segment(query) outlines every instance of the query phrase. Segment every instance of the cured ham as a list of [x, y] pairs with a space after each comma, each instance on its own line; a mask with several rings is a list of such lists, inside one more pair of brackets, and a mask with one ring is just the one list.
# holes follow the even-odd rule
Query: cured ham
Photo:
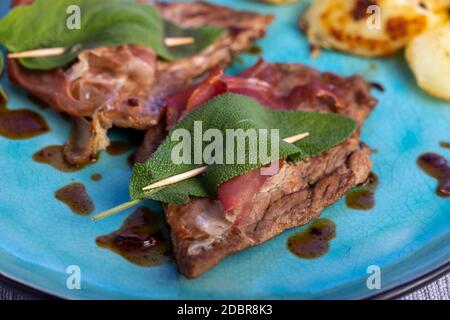
[[[227, 30], [222, 36], [203, 51], [185, 59], [169, 62], [158, 59], [153, 49], [135, 45], [127, 45], [111, 48], [98, 48], [82, 52], [75, 63], [67, 68], [45, 72], [26, 70], [11, 58], [8, 62], [9, 73], [12, 80], [23, 87], [32, 95], [45, 102], [55, 109], [75, 117], [82, 117], [91, 122], [88, 139], [84, 139], [85, 144], [82, 151], [80, 142], [76, 151], [71, 148], [72, 144], [67, 144], [65, 148], [65, 157], [71, 164], [83, 164], [96, 157], [97, 153], [108, 145], [107, 130], [115, 126], [153, 132], [165, 116], [168, 95], [187, 88], [197, 79], [216, 66], [229, 64], [234, 56], [251, 47], [254, 41], [264, 36], [268, 26], [273, 20], [272, 16], [232, 10], [226, 7], [200, 2], [156, 4], [162, 17], [183, 28], [199, 27], [207, 25], [223, 27]], [[12, 6], [29, 4], [33, 1], [13, 1]]]

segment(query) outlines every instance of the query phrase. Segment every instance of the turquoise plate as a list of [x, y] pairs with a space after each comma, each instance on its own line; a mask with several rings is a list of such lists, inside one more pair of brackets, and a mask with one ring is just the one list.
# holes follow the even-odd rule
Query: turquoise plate
[[[436, 181], [417, 168], [416, 159], [421, 153], [433, 151], [450, 158], [450, 150], [440, 148], [439, 141], [450, 141], [450, 105], [429, 96], [419, 89], [401, 54], [387, 59], [364, 59], [334, 52], [324, 52], [315, 60], [310, 58], [308, 43], [297, 27], [297, 20], [305, 6], [304, 2], [282, 6], [271, 6], [252, 1], [212, 1], [236, 8], [274, 14], [278, 17], [265, 38], [259, 42], [267, 61], [304, 63], [325, 71], [331, 71], [342, 75], [361, 74], [371, 81], [382, 83], [386, 89], [385, 94], [377, 94], [380, 103], [364, 127], [362, 139], [379, 152], [373, 155], [374, 170], [380, 178], [380, 185], [376, 193], [376, 207], [368, 212], [348, 209], [342, 200], [323, 212], [323, 216], [333, 220], [337, 226], [337, 236], [332, 242], [328, 254], [316, 260], [301, 260], [286, 250], [286, 239], [298, 230], [291, 230], [262, 245], [246, 250], [226, 259], [217, 267], [195, 280], [188, 280], [178, 274], [174, 263], [148, 268], [136, 266], [110, 251], [98, 248], [95, 243], [95, 237], [117, 229], [127, 215], [122, 214], [97, 223], [71, 213], [69, 209], [54, 198], [55, 190], [74, 181], [83, 183], [94, 200], [97, 212], [128, 200], [128, 183], [131, 172], [126, 162], [127, 155], [112, 157], [102, 154], [98, 163], [79, 172], [65, 174], [32, 161], [32, 154], [45, 146], [64, 143], [70, 132], [69, 122], [54, 111], [40, 108], [28, 98], [24, 91], [10, 83], [4, 75], [0, 81], [11, 97], [10, 108], [29, 108], [43, 115], [51, 127], [50, 133], [29, 140], [15, 141], [0, 138], [0, 213], [0, 271], [3, 276], [59, 297], [78, 299], [250, 299], [258, 298], [313, 299], [367, 298], [387, 291], [418, 278], [430, 271], [448, 264], [450, 256], [450, 200], [435, 195]], [[81, 268], [81, 290], [71, 290], [66, 287], [67, 269], [72, 264]], [[381, 289], [369, 290], [366, 285], [369, 265], [381, 267]], [[245, 55], [243, 64], [236, 65], [229, 72], [235, 72], [253, 63], [257, 57]], [[104, 178], [99, 183], [89, 180], [92, 173], [101, 173]], [[0, 8], [1, 17], [8, 11], [8, 1], [2, 1]]]

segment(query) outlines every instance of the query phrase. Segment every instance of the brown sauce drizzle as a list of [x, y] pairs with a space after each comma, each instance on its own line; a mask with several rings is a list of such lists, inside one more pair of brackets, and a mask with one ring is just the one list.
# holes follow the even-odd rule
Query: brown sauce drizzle
[[440, 141], [440, 146], [443, 148], [450, 149], [450, 142], [448, 142], [442, 141], [441, 143]]
[[255, 45], [251, 47], [247, 50], [247, 52], [248, 54], [253, 55], [261, 55], [262, 53], [262, 48], [256, 45]]
[[85, 216], [90, 214], [94, 209], [94, 205], [90, 197], [87, 193], [84, 185], [80, 183], [74, 183], [64, 187], [60, 189], [55, 192], [55, 197], [62, 202], [69, 206], [72, 211], [77, 214]]
[[328, 219], [321, 218], [316, 220], [305, 230], [300, 232], [288, 238], [288, 249], [295, 255], [301, 258], [308, 259], [312, 259], [320, 257], [327, 253], [329, 249], [329, 243], [336, 235], [336, 226], [334, 222]]
[[49, 165], [61, 172], [75, 172], [83, 169], [87, 165], [77, 166], [71, 164], [66, 161], [63, 152], [63, 146], [49, 146], [40, 150], [33, 154], [33, 160], [36, 162]]
[[49, 128], [44, 118], [36, 112], [30, 110], [24, 109], [10, 110], [3, 106], [0, 106], [0, 135], [8, 139], [19, 140], [31, 138], [48, 132]]
[[97, 173], [91, 175], [91, 180], [96, 181], [96, 182], [101, 181], [103, 177], [102, 176], [101, 174]]
[[434, 177], [438, 181], [438, 185], [436, 191], [438, 196], [443, 197], [450, 197], [450, 163], [442, 156], [438, 154], [432, 153], [427, 153], [422, 155], [417, 159], [417, 163], [420, 168], [426, 173], [430, 176]]
[[132, 147], [130, 143], [123, 141], [112, 141], [108, 147], [107, 146], [106, 150], [109, 155], [115, 156], [123, 154], [128, 152], [131, 148]]
[[350, 208], [358, 210], [369, 210], [375, 207], [375, 192], [379, 184], [379, 180], [375, 173], [371, 172], [368, 178], [364, 184], [355, 188], [348, 193], [347, 194], [345, 199], [346, 205]]
[[170, 260], [170, 244], [167, 230], [164, 223], [163, 214], [153, 212], [145, 207], [140, 207], [133, 212], [125, 221], [120, 229], [110, 234], [98, 237], [96, 240], [97, 245], [103, 248], [106, 248], [120, 255], [127, 260], [137, 265], [147, 267], [158, 265], [165, 263]]
[[370, 84], [371, 88], [378, 90], [380, 92], [385, 92], [385, 89], [383, 85], [377, 82], [371, 82]]

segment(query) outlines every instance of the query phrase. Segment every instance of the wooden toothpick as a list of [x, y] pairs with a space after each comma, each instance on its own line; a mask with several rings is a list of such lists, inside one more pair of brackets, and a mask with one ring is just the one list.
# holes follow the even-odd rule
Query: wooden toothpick
[[307, 133], [303, 133], [296, 135], [283, 139], [283, 141], [284, 141], [291, 144], [299, 141], [303, 139], [308, 137], [310, 135], [308, 131]]
[[41, 49], [26, 51], [8, 54], [8, 58], [14, 59], [25, 58], [31, 58], [48, 57], [61, 55], [65, 53], [65, 48], [49, 48], [45, 49]]
[[[152, 184], [143, 188], [142, 191], [146, 191], [170, 185], [198, 176], [206, 172], [208, 167], [204, 166], [199, 168], [177, 175], [164, 179], [158, 182]], [[309, 133], [302, 133], [297, 135], [283, 139], [286, 143], [294, 143], [303, 139], [309, 136]]]
[[144, 200], [139, 199], [137, 200], [133, 200], [122, 204], [118, 206], [94, 216], [91, 218], [93, 221], [97, 221], [102, 219], [113, 215], [117, 213], [128, 209], [135, 206], [143, 201]]
[[[64, 54], [66, 52], [66, 48], [60, 47], [50, 48], [32, 50], [13, 53], [8, 54], [8, 58], [14, 59], [25, 58], [39, 58], [56, 56]], [[172, 37], [170, 38], [165, 38], [165, 45], [168, 47], [173, 47], [187, 45], [195, 43], [195, 39], [191, 37]]]
[[200, 175], [206, 172], [207, 170], [207, 166], [204, 166], [184, 173], [167, 178], [160, 181], [152, 184], [143, 188], [142, 190], [145, 191], [162, 187], [177, 183], [178, 182], [192, 178]]
[[[207, 165], [199, 168], [185, 172], [162, 180], [145, 187], [141, 190], [147, 191], [151, 190], [155, 191], [159, 188], [174, 184], [200, 175], [207, 171]], [[122, 204], [116, 207], [101, 213], [97, 215], [92, 217], [92, 221], [97, 221], [115, 214], [130, 208], [140, 203], [145, 200], [140, 199], [136, 199]], [[309, 133], [303, 133], [296, 135], [283, 139], [286, 143], [294, 143], [299, 141], [309, 136]]]
[[195, 39], [192, 37], [172, 37], [170, 38], [165, 38], [165, 45], [168, 47], [173, 47], [187, 45], [195, 43]]

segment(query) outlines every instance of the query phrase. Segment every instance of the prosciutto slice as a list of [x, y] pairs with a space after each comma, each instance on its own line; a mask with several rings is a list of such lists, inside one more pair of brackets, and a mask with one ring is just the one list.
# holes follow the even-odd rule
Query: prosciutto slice
[[[170, 130], [185, 114], [190, 112], [201, 106], [211, 99], [219, 95], [226, 93], [233, 93], [245, 95], [253, 98], [268, 108], [275, 109], [284, 109], [285, 105], [284, 100], [279, 97], [276, 93], [273, 86], [263, 78], [258, 78], [257, 74], [253, 74], [246, 71], [239, 75], [234, 77], [224, 76], [223, 69], [217, 66], [204, 81], [185, 90], [168, 97], [167, 116], [167, 125]], [[253, 70], [257, 68], [264, 69], [270, 69], [272, 65], [260, 60], [256, 65], [248, 70]]]
[[[83, 164], [96, 157], [97, 153], [109, 144], [107, 130], [114, 126], [150, 131], [145, 135], [149, 140], [157, 141], [151, 132], [161, 133], [160, 124], [166, 113], [167, 96], [190, 87], [193, 81], [218, 65], [227, 65], [234, 56], [251, 47], [253, 42], [265, 35], [266, 29], [273, 19], [272, 16], [246, 12], [240, 12], [224, 7], [201, 2], [156, 4], [162, 16], [166, 19], [182, 27], [218, 26], [228, 29], [217, 41], [201, 52], [191, 57], [171, 62], [159, 60], [152, 49], [135, 45], [126, 45], [112, 48], [108, 47], [85, 51], [80, 54], [77, 62], [67, 68], [43, 72], [24, 69], [14, 60], [8, 60], [9, 73], [12, 80], [23, 87], [32, 95], [45, 102], [55, 109], [76, 118], [83, 117], [92, 124], [83, 127], [89, 136], [80, 143], [68, 143], [65, 147], [65, 157], [71, 164]], [[142, 158], [147, 156], [154, 146], [147, 141], [140, 152]], [[24, 0], [14, 0], [11, 5], [26, 5], [33, 2]], [[77, 145], [76, 150], [71, 147]]]

